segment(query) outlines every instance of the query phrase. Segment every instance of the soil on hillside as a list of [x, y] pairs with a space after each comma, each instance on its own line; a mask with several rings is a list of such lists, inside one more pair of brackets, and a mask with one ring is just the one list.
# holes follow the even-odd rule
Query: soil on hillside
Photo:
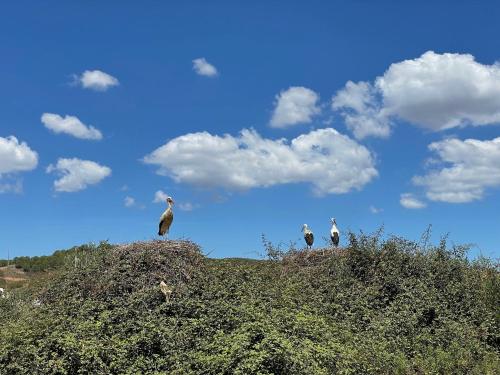
[[22, 286], [26, 284], [30, 279], [27, 273], [21, 269], [17, 268], [13, 265], [8, 266], [0, 267], [0, 286], [8, 288], [14, 288]]

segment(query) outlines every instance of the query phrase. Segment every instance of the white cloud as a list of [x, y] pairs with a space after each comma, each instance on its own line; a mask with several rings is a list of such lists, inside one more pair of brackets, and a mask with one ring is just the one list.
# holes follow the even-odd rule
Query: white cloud
[[198, 58], [193, 60], [192, 59], [193, 65], [193, 70], [199, 75], [201, 75], [211, 77], [216, 76], [218, 73], [216, 67], [211, 64], [207, 62], [205, 58]]
[[19, 172], [29, 171], [35, 169], [38, 163], [38, 154], [34, 151], [24, 142], [19, 142], [17, 138], [13, 136], [10, 136], [6, 138], [0, 137], [0, 194], [7, 193], [21, 193], [23, 189], [22, 181], [14, 175]]
[[106, 73], [99, 70], [95, 70], [91, 71], [87, 70], [80, 76], [76, 77], [77, 82], [80, 83], [83, 88], [91, 89], [97, 91], [106, 91], [111, 87], [119, 85], [118, 79]]
[[11, 182], [2, 182], [2, 180], [0, 180], [0, 194], [5, 193], [13, 193], [18, 194], [22, 193], [23, 189], [23, 186], [21, 180], [17, 179], [15, 181]]
[[371, 213], [376, 214], [383, 212], [383, 209], [375, 207], [376, 206], [370, 205], [369, 209]]
[[195, 209], [196, 207], [195, 205], [190, 202], [183, 202], [179, 204], [179, 208], [183, 211], [191, 211]]
[[126, 196], [124, 200], [124, 205], [129, 208], [135, 206], [136, 202], [134, 198], [129, 196]]
[[146, 208], [145, 205], [142, 204], [137, 202], [134, 198], [130, 196], [126, 196], [124, 199], [124, 206], [128, 208], [134, 208], [141, 209], [141, 210]]
[[111, 174], [111, 170], [109, 167], [103, 166], [95, 162], [87, 160], [82, 160], [75, 158], [68, 159], [66, 158], [60, 158], [55, 166], [51, 164], [47, 168], [47, 173], [55, 172], [62, 177], [54, 182], [54, 187], [57, 192], [74, 192], [86, 189], [89, 185], [93, 185], [98, 183]]
[[473, 56], [468, 54], [439, 54], [429, 51], [418, 58], [392, 64], [382, 76], [376, 78], [373, 84], [365, 82], [354, 83], [349, 81], [344, 89], [339, 90], [332, 100], [332, 109], [341, 111], [346, 120], [347, 125], [358, 139], [368, 135], [386, 137], [390, 129], [388, 119], [401, 119], [420, 127], [436, 131], [457, 127], [487, 125], [500, 123], [500, 64], [486, 65], [476, 62]]
[[62, 133], [68, 134], [80, 139], [97, 140], [102, 140], [102, 133], [97, 129], [92, 126], [88, 126], [84, 124], [76, 117], [67, 115], [63, 117], [57, 114], [49, 113], [45, 113], [41, 116], [41, 120], [45, 127], [57, 134]]
[[277, 128], [284, 128], [301, 123], [310, 123], [313, 116], [319, 114], [322, 110], [316, 105], [319, 100], [319, 95], [310, 89], [303, 87], [290, 87], [290, 88], [276, 96], [275, 108], [270, 123], [271, 126]]
[[456, 139], [449, 139], [429, 144], [429, 150], [437, 153], [438, 157], [432, 164], [434, 169], [423, 176], [415, 176], [413, 180], [414, 184], [425, 187], [427, 198], [434, 201], [440, 201], [454, 203], [462, 203], [482, 199], [487, 188], [500, 188], [500, 137], [484, 141], [473, 139], [462, 140]]
[[332, 193], [346, 193], [354, 189], [360, 189], [378, 175], [372, 155], [368, 149], [332, 128], [314, 130], [289, 141], [285, 139], [272, 140], [263, 138], [254, 130], [243, 129], [239, 135], [235, 137], [227, 134], [223, 136], [212, 135], [208, 132], [190, 133], [173, 139], [144, 157], [143, 161], [149, 164], [158, 165], [158, 174], [169, 176], [179, 183], [184, 183], [207, 188], [223, 187], [229, 190], [242, 190], [291, 183], [312, 183], [315, 194], [322, 195]]
[[154, 203], [164, 203], [166, 200], [168, 196], [168, 195], [161, 190], [159, 190], [155, 192], [155, 196], [153, 202]]
[[[159, 190], [155, 192], [155, 196], [153, 202], [154, 203], [165, 203], [166, 200], [168, 196], [166, 193], [161, 190]], [[180, 202], [178, 206], [180, 210], [185, 211], [190, 211], [194, 210], [197, 206], [189, 202]]]
[[408, 209], [421, 209], [426, 207], [426, 204], [414, 196], [413, 194], [409, 193], [402, 193], [400, 197], [400, 204], [404, 207]]
[[351, 130], [357, 139], [362, 139], [369, 136], [373, 136], [383, 138], [387, 138], [390, 134], [391, 128], [391, 124], [388, 118], [384, 115], [377, 98], [377, 94], [373, 87], [367, 82], [363, 82], [355, 83], [349, 80], [344, 88], [339, 90], [332, 100], [332, 108], [335, 110], [341, 110], [347, 127]]
[[35, 169], [38, 163], [38, 154], [34, 151], [24, 142], [19, 142], [17, 138], [13, 136], [10, 136], [5, 138], [0, 137], [0, 175], [19, 172], [28, 171]]

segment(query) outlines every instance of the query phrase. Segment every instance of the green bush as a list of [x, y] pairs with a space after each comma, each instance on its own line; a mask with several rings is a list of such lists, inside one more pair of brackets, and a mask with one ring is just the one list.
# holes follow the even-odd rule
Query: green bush
[[[500, 280], [497, 265], [486, 259], [468, 260], [465, 247], [447, 248], [444, 240], [437, 246], [422, 245], [396, 237], [381, 240], [380, 235], [351, 235], [349, 245], [343, 249], [322, 249], [313, 252], [293, 248], [288, 251], [264, 242], [271, 260], [230, 259], [207, 259], [194, 243], [183, 241], [157, 241], [114, 247], [100, 246], [81, 254], [78, 262], [68, 262], [49, 284], [33, 285], [0, 302], [0, 318], [4, 320], [0, 337], [0, 373], [13, 374], [382, 374], [500, 374], [500, 316], [498, 310], [500, 299]], [[173, 292], [168, 303], [158, 288], [161, 279], [171, 285]], [[35, 298], [41, 302], [40, 306], [32, 305]]]

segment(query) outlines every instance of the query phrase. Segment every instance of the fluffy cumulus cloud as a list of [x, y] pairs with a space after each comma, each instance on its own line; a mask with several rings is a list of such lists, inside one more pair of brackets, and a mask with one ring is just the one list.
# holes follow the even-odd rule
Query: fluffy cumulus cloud
[[80, 139], [95, 140], [102, 140], [102, 133], [97, 129], [92, 126], [88, 126], [84, 124], [76, 117], [67, 115], [63, 117], [57, 114], [49, 113], [44, 113], [41, 117], [41, 121], [46, 128], [57, 134], [62, 133], [68, 134]]
[[421, 209], [426, 207], [426, 204], [417, 198], [411, 193], [402, 193], [400, 197], [400, 204], [404, 207], [408, 209]]
[[97, 91], [105, 91], [114, 86], [120, 85], [118, 79], [106, 73], [99, 70], [95, 70], [91, 71], [87, 70], [80, 75], [76, 77], [76, 82], [80, 84], [83, 88], [90, 89]]
[[5, 138], [0, 137], [0, 177], [4, 174], [16, 173], [17, 172], [29, 171], [35, 169], [38, 163], [38, 154], [34, 151], [24, 142], [19, 142], [17, 138], [13, 136], [10, 136]]
[[415, 176], [413, 180], [414, 184], [425, 187], [427, 198], [434, 201], [440, 201], [454, 203], [462, 203], [482, 199], [486, 189], [500, 187], [500, 137], [490, 140], [484, 140], [468, 139], [463, 141], [458, 139], [450, 139], [429, 144], [429, 150], [437, 154], [437, 159], [433, 159], [430, 164], [432, 169], [426, 174], [422, 176]]
[[230, 190], [242, 190], [291, 183], [311, 183], [315, 194], [322, 195], [332, 193], [346, 193], [354, 189], [360, 189], [378, 175], [372, 155], [368, 149], [331, 128], [312, 131], [289, 141], [285, 139], [272, 140], [263, 138], [254, 130], [243, 129], [238, 136], [225, 135], [223, 136], [213, 135], [207, 132], [191, 133], [173, 139], [144, 157], [143, 162], [158, 166], [158, 174], [170, 176], [177, 182], [202, 187], [221, 187]]
[[53, 183], [56, 191], [61, 192], [74, 192], [86, 189], [90, 185], [97, 184], [105, 178], [111, 175], [111, 170], [109, 167], [103, 166], [95, 162], [87, 160], [83, 160], [75, 158], [60, 158], [55, 165], [49, 165], [47, 169], [47, 173], [55, 172], [61, 177]]
[[319, 95], [310, 89], [303, 87], [291, 87], [276, 96], [275, 108], [270, 121], [270, 126], [277, 128], [286, 128], [301, 123], [310, 123], [315, 115], [319, 114], [321, 110], [317, 104], [319, 100]]
[[362, 139], [366, 137], [371, 136], [386, 138], [390, 135], [391, 125], [388, 116], [386, 116], [379, 103], [377, 97], [377, 92], [371, 84], [366, 82], [355, 83], [350, 80], [343, 89], [339, 90], [332, 100], [332, 108], [335, 110], [341, 110], [347, 127], [351, 130], [357, 139]]
[[193, 70], [199, 75], [210, 77], [212, 77], [217, 76], [218, 72], [215, 66], [211, 64], [204, 58], [197, 58], [192, 61], [193, 63]]
[[348, 126], [357, 138], [371, 136], [386, 137], [390, 131], [390, 120], [403, 120], [420, 127], [435, 131], [470, 125], [474, 126], [496, 124], [500, 122], [500, 64], [486, 65], [476, 62], [473, 56], [468, 54], [440, 54], [429, 51], [418, 58], [392, 64], [382, 76], [376, 78], [373, 83], [362, 82], [356, 83], [348, 82], [344, 88], [338, 91], [332, 100], [332, 108], [342, 113]]
[[155, 197], [154, 195], [153, 203], [161, 203], [165, 202], [168, 196], [166, 193], [161, 190], [159, 190], [155, 192]]

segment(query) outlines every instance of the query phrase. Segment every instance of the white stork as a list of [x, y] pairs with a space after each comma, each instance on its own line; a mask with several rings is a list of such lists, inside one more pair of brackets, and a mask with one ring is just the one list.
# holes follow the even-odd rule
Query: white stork
[[339, 238], [340, 234], [338, 229], [336, 225], [336, 221], [335, 218], [331, 218], [332, 227], [330, 231], [330, 235], [331, 239], [332, 242], [335, 247], [338, 247], [339, 243]]
[[314, 241], [314, 237], [313, 233], [309, 228], [307, 224], [303, 224], [303, 226], [302, 230], [304, 233], [304, 238], [307, 245], [310, 250], [312, 246]]
[[170, 295], [172, 294], [172, 289], [163, 281], [161, 281], [160, 284], [160, 288], [161, 292], [165, 295], [166, 301], [167, 302], [169, 302]]
[[5, 298], [5, 292], [4, 288], [1, 288], [0, 286], [0, 298]]
[[168, 232], [173, 220], [173, 212], [172, 207], [174, 203], [173, 199], [169, 196], [168, 196], [166, 200], [168, 207], [163, 213], [160, 218], [158, 236], [162, 236], [166, 234], [168, 238]]

